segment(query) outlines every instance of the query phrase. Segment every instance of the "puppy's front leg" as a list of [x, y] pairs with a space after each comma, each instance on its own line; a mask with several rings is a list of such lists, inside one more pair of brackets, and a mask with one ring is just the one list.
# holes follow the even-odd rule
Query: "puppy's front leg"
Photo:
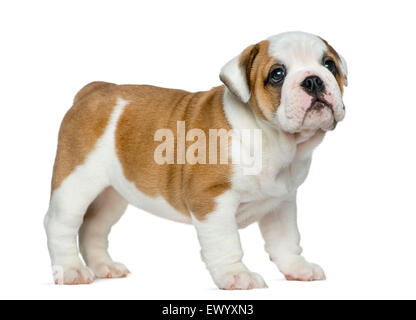
[[265, 249], [269, 254], [272, 261], [275, 262], [280, 271], [284, 274], [287, 280], [309, 281], [318, 280], [325, 280], [325, 274], [321, 267], [315, 264], [307, 262], [303, 256], [301, 256], [302, 249], [300, 246], [300, 236], [297, 225], [296, 196], [289, 201], [285, 201], [282, 205], [265, 216], [260, 220], [259, 224], [265, 243]]
[[248, 270], [248, 269], [242, 262], [243, 255], [235, 216], [239, 202], [237, 198], [230, 193], [226, 193], [216, 199], [216, 205], [214, 211], [208, 214], [202, 219], [193, 218], [193, 222], [196, 228], [201, 247], [201, 255], [216, 285], [221, 289], [225, 289], [229, 290], [236, 289], [246, 289], [263, 288], [267, 287], [261, 276]]

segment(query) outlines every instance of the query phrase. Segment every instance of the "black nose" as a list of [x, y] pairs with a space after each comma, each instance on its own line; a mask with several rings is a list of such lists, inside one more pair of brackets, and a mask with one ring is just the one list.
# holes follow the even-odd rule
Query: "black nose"
[[317, 76], [311, 76], [309, 77], [308, 77], [303, 81], [301, 85], [304, 89], [305, 91], [309, 93], [313, 93], [317, 94], [325, 89], [325, 87], [323, 81]]

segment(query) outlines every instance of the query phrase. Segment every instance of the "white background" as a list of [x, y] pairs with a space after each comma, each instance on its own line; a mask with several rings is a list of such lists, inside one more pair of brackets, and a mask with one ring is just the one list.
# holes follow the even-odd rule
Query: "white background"
[[[0, 298], [75, 298], [200, 299], [411, 298], [416, 298], [416, 288], [415, 135], [416, 105], [414, 101], [416, 87], [415, 68], [415, 10], [413, 1], [210, 1], [2, 1], [0, 7], [0, 137], [1, 141], [0, 264]], [[327, 274], [328, 281], [310, 283], [286, 282], [263, 250], [263, 242], [256, 224], [241, 232], [246, 264], [264, 277], [270, 289], [228, 293], [215, 288], [200, 258], [198, 244], [194, 228], [158, 218], [132, 207], [114, 228], [110, 240], [110, 249], [114, 258], [126, 264], [133, 273], [129, 278], [117, 280], [100, 280], [89, 286], [54, 286], [52, 281], [42, 221], [48, 206], [51, 176], [59, 125], [77, 90], [90, 81], [101, 80], [119, 83], [143, 83], [190, 90], [206, 90], [219, 84], [218, 74], [221, 67], [246, 47], [271, 35], [290, 30], [302, 30], [317, 34], [328, 40], [346, 59], [349, 65], [349, 86], [345, 93], [347, 116], [334, 132], [330, 132], [315, 154], [310, 175], [299, 191], [299, 221], [305, 257], [322, 265]]]

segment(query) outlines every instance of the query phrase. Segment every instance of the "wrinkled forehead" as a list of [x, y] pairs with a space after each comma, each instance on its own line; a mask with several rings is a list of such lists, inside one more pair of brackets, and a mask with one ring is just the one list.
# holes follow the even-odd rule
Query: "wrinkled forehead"
[[269, 44], [269, 55], [277, 59], [278, 62], [288, 67], [295, 66], [309, 66], [320, 63], [327, 50], [327, 47], [320, 37], [311, 34], [300, 32], [289, 32], [273, 36], [268, 38]]

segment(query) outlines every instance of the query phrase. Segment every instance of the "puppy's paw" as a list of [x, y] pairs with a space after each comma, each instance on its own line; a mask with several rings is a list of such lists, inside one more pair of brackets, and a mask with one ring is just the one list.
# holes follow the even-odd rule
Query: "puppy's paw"
[[230, 272], [225, 274], [217, 279], [216, 284], [220, 289], [229, 290], [246, 290], [253, 289], [268, 288], [264, 280], [259, 274], [248, 271], [241, 271], [239, 272]]
[[282, 267], [280, 267], [281, 272], [284, 274], [286, 279], [290, 281], [314, 281], [325, 280], [326, 278], [325, 274], [323, 270], [319, 265], [307, 262], [304, 258], [300, 256], [296, 256], [291, 259]]
[[85, 266], [70, 267], [54, 266], [54, 278], [55, 284], [64, 285], [72, 285], [89, 284], [93, 282], [96, 278], [94, 274], [91, 269]]
[[108, 263], [99, 263], [95, 265], [90, 265], [91, 268], [95, 274], [98, 278], [122, 278], [127, 276], [130, 272], [124, 264], [115, 262], [112, 262]]

